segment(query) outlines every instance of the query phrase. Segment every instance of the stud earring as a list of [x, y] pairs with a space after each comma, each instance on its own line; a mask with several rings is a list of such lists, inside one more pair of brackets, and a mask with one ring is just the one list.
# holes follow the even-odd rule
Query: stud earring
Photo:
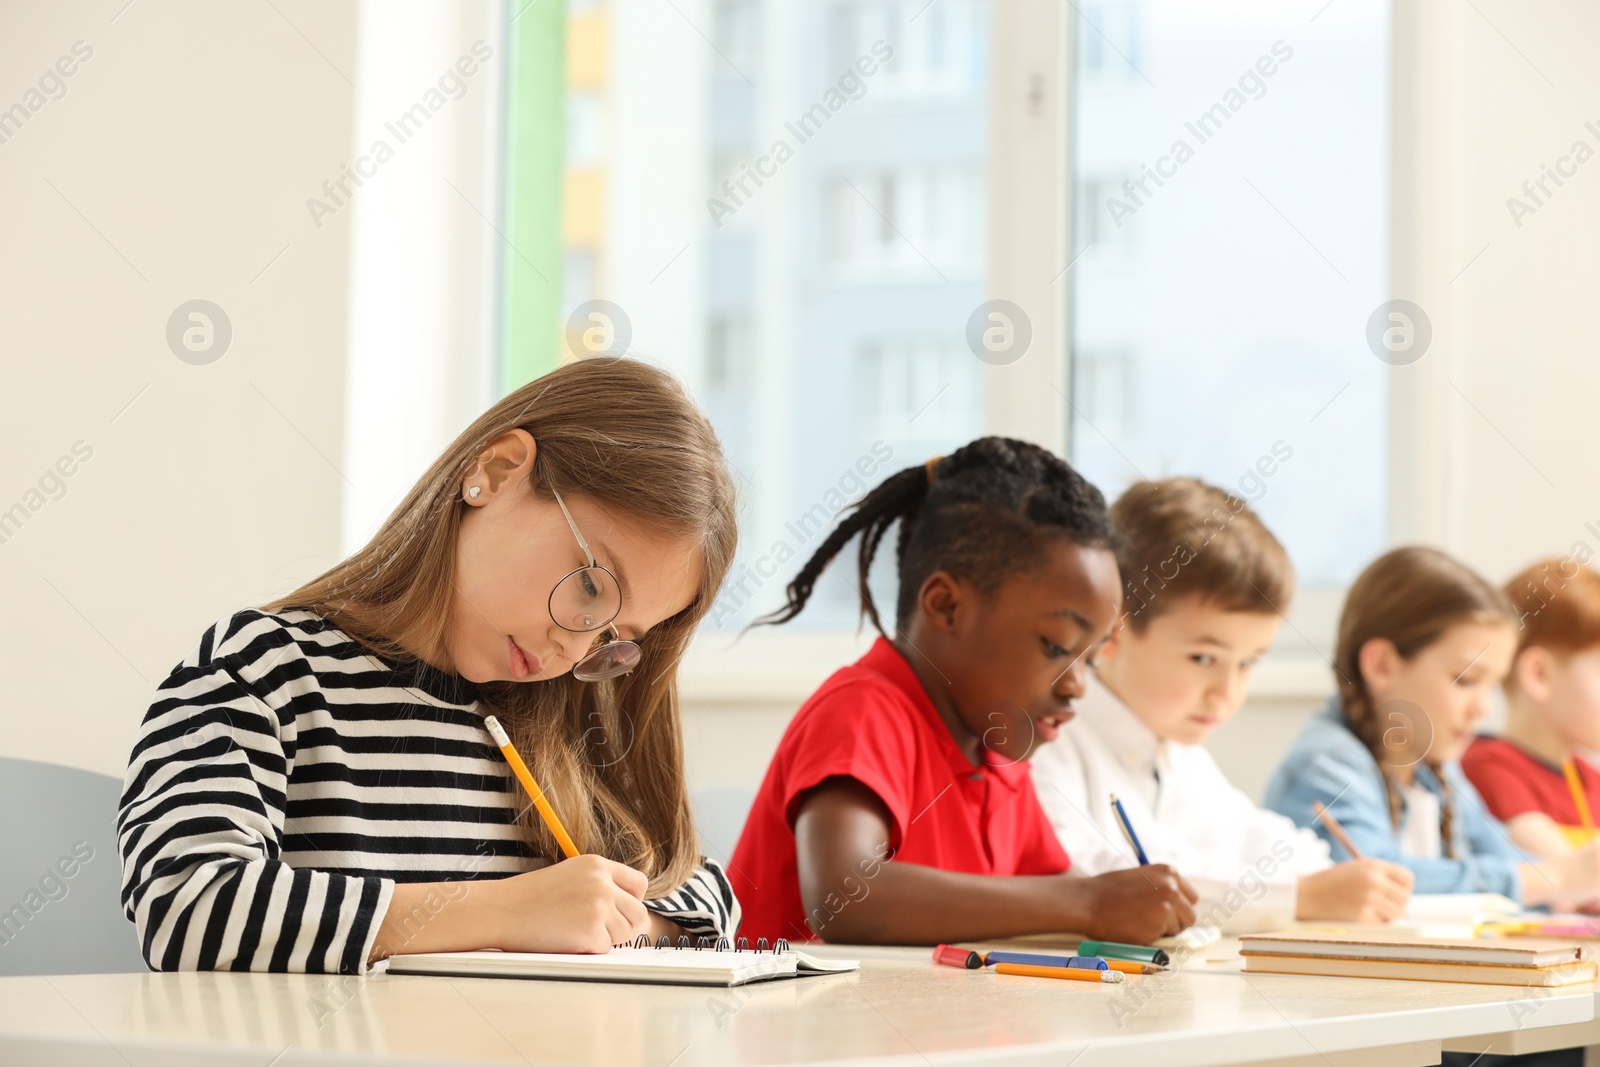
[[467, 494], [470, 498], [476, 499], [481, 494], [481, 487], [477, 486], [473, 486], [468, 489]]

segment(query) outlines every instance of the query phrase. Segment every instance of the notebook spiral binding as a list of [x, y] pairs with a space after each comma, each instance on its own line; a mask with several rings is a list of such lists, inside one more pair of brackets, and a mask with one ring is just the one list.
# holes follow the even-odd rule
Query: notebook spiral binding
[[770, 944], [767, 938], [758, 938], [753, 949], [747, 937], [739, 937], [731, 946], [728, 937], [720, 936], [714, 940], [706, 936], [698, 936], [692, 945], [688, 935], [679, 936], [675, 943], [669, 935], [662, 935], [653, 942], [649, 934], [641, 934], [631, 944], [632, 948], [683, 951], [745, 952], [778, 954], [790, 952], [791, 948], [787, 939], [781, 938]]

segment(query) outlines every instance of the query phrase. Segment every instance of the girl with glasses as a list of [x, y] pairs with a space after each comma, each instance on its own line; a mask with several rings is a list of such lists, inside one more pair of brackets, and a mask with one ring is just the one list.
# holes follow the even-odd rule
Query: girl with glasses
[[[158, 689], [133, 749], [118, 819], [125, 905], [152, 969], [223, 969], [357, 973], [394, 952], [479, 949], [599, 952], [638, 935], [732, 936], [740, 909], [719, 866], [699, 856], [684, 783], [675, 668], [725, 576], [735, 549], [735, 493], [712, 427], [671, 377], [635, 360], [600, 358], [569, 364], [511, 393], [471, 424], [421, 478], [364, 548], [283, 598], [216, 622]], [[487, 714], [503, 724], [583, 855], [565, 860], [484, 728]]]

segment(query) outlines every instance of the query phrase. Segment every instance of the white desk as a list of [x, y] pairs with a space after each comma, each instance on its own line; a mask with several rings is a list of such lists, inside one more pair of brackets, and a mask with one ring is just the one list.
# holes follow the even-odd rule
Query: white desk
[[1441, 1045], [1478, 1052], [1492, 1039], [1532, 1051], [1540, 1034], [1573, 1035], [1595, 1025], [1596, 991], [1527, 991], [1485, 986], [1194, 972], [1136, 978], [1118, 987], [1003, 976], [930, 965], [924, 952], [866, 949], [860, 974], [803, 979], [732, 990], [378, 975], [372, 978], [214, 973], [0, 978], [0, 1064], [139, 1067], [197, 1064], [455, 1064], [556, 1063], [688, 1067], [695, 1064], [899, 1063], [911, 1067], [982, 1063], [1093, 1067], [1209, 1067], [1214, 1064], [1288, 1062], [1304, 1067], [1403, 1067], [1436, 1062]]

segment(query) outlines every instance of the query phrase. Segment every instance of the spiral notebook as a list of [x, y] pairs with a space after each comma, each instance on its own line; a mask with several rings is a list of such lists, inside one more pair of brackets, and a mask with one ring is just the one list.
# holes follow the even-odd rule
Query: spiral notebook
[[512, 978], [729, 987], [755, 982], [859, 970], [859, 960], [824, 960], [792, 948], [782, 938], [769, 950], [767, 941], [760, 938], [753, 949], [743, 937], [732, 947], [725, 937], [713, 944], [703, 937], [693, 946], [683, 937], [676, 944], [664, 937], [653, 944], [643, 935], [637, 941], [604, 954], [527, 953], [492, 950], [406, 954], [389, 957], [388, 974]]

